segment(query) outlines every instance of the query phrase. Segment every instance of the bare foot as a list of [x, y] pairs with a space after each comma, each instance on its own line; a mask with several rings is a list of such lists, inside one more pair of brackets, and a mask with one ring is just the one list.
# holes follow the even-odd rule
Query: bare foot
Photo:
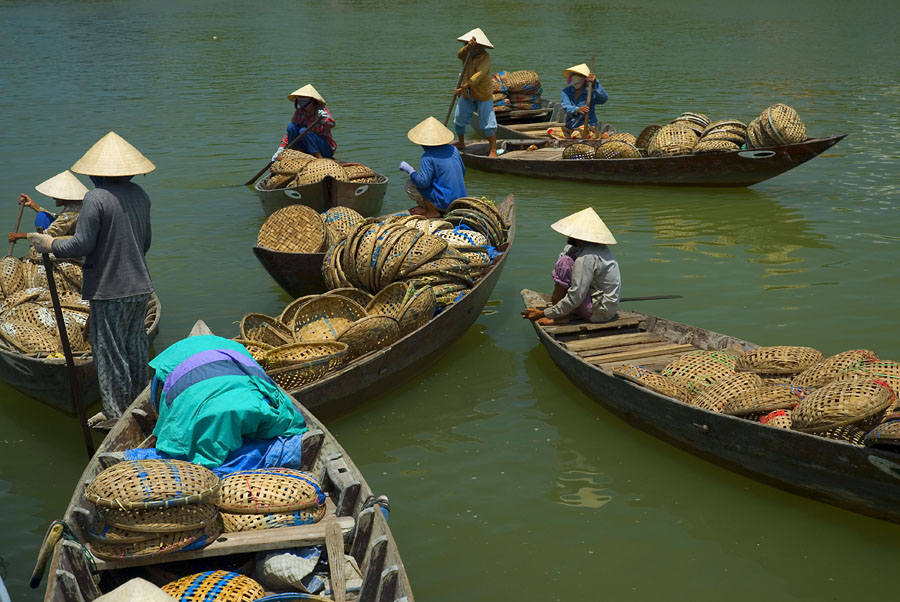
[[486, 155], [490, 158], [497, 158], [498, 156], [498, 155], [495, 150]]

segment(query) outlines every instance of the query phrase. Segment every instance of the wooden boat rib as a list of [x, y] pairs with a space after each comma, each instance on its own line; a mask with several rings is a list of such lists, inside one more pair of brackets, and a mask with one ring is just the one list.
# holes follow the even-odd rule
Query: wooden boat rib
[[[735, 347], [748, 351], [758, 345], [711, 331], [636, 312], [622, 311], [616, 320], [601, 325], [578, 321], [566, 325], [534, 326], [539, 339], [559, 368], [586, 394], [629, 424], [713, 463], [771, 485], [817, 500], [891, 522], [900, 522], [900, 454], [858, 446], [845, 442], [766, 425], [700, 408], [657, 393], [634, 382], [614, 375], [612, 369], [624, 363], [636, 364], [659, 371], [677, 356], [700, 349], [713, 350]], [[522, 290], [522, 297], [527, 307], [544, 307], [547, 297], [529, 290]]]
[[[46, 575], [48, 580], [44, 602], [90, 601], [118, 585], [119, 581], [142, 575], [127, 568], [145, 565], [165, 565], [172, 562], [201, 559], [208, 565], [211, 558], [308, 545], [325, 544], [325, 532], [329, 523], [337, 523], [344, 535], [344, 552], [355, 558], [363, 574], [363, 582], [358, 601], [414, 601], [405, 568], [386, 520], [378, 507], [365, 507], [365, 500], [373, 493], [361, 473], [340, 445], [315, 416], [301, 406], [295, 406], [303, 414], [310, 430], [303, 436], [303, 469], [319, 476], [328, 496], [326, 516], [316, 524], [274, 529], [222, 534], [215, 542], [200, 550], [160, 555], [152, 558], [106, 561], [94, 558], [95, 569], [100, 576], [99, 587], [93, 579], [94, 573], [81, 542], [62, 539], [55, 545]], [[94, 457], [90, 460], [75, 489], [64, 518], [78, 540], [84, 542], [93, 514], [93, 506], [83, 499], [85, 487], [100, 471], [120, 461], [124, 449], [152, 446], [156, 439], [151, 435], [157, 416], [148, 387], [132, 404], [105, 439]], [[212, 334], [203, 322], [198, 322], [190, 334]], [[149, 573], [144, 578], [154, 580]]]
[[338, 181], [329, 175], [317, 183], [280, 189], [268, 190], [262, 187], [263, 179], [257, 181], [253, 187], [259, 198], [265, 213], [268, 216], [280, 209], [293, 204], [301, 204], [306, 205], [321, 213], [336, 205], [350, 207], [366, 217], [375, 216], [381, 213], [384, 197], [388, 183], [388, 177], [376, 173], [378, 182], [360, 183]]
[[506, 243], [501, 247], [502, 253], [487, 272], [463, 298], [451, 305], [423, 326], [388, 346], [360, 357], [342, 368], [326, 374], [323, 378], [289, 392], [300, 404], [314, 411], [339, 411], [358, 403], [363, 398], [375, 395], [398, 383], [408, 380], [414, 370], [422, 367], [435, 358], [474, 323], [487, 303], [504, 267], [515, 237], [515, 201], [513, 195], [508, 195], [499, 208], [509, 226]]
[[[40, 358], [4, 348], [0, 348], [0, 378], [12, 387], [25, 395], [65, 412], [73, 413], [77, 410], [72, 404], [71, 385], [64, 358]], [[91, 356], [75, 357], [75, 363], [78, 374], [79, 392], [80, 399], [87, 405], [99, 399], [100, 395], [96, 368]], [[158, 332], [162, 306], [154, 292], [149, 301], [145, 322], [148, 337], [151, 345]]]
[[[842, 140], [846, 133], [823, 138], [812, 138], [800, 143], [758, 149], [661, 157], [645, 157], [633, 159], [562, 159], [562, 147], [567, 142], [543, 139], [519, 140], [503, 140], [498, 145], [505, 153], [496, 158], [487, 157], [488, 145], [484, 143], [469, 144], [461, 154], [464, 163], [467, 167], [496, 173], [612, 184], [627, 184], [714, 187], [737, 187], [750, 186], [781, 174], [819, 155]], [[525, 150], [533, 145], [538, 149], [531, 151]]]

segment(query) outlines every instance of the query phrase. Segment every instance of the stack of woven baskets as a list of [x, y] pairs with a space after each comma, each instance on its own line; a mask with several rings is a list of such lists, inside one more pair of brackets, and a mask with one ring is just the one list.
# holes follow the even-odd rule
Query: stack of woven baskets
[[269, 216], [258, 233], [257, 245], [285, 253], [310, 253], [323, 252], [336, 242], [345, 239], [352, 228], [365, 220], [361, 214], [348, 207], [333, 207], [321, 214], [304, 205], [288, 205]]
[[224, 532], [234, 532], [296, 526], [318, 522], [325, 514], [325, 495], [318, 480], [306, 472], [285, 468], [263, 468], [232, 473], [223, 479], [217, 504]]
[[339, 181], [359, 183], [370, 183], [387, 181], [384, 177], [364, 165], [356, 163], [340, 163], [332, 159], [320, 159], [302, 152], [286, 148], [270, 168], [270, 174], [262, 182], [261, 187], [268, 190], [289, 188], [318, 183], [328, 175]]
[[202, 547], [214, 541], [219, 535], [216, 504], [219, 495], [220, 481], [210, 470], [192, 463], [178, 460], [137, 460], [118, 463], [98, 474], [85, 489], [84, 499], [94, 505], [96, 511], [95, 520], [89, 531], [90, 550], [97, 557], [110, 560], [154, 556]]
[[862, 349], [846, 351], [827, 358], [814, 348], [794, 346], [758, 347], [742, 353], [727, 351], [702, 351], [678, 357], [659, 373], [637, 366], [625, 364], [616, 368], [614, 372], [660, 393], [708, 410], [736, 416], [770, 425], [876, 447], [900, 448], [900, 363], [879, 360], [872, 351]]
[[[9, 257], [0, 260], [0, 331], [0, 347], [25, 354], [46, 356], [61, 353], [60, 337], [53, 309], [44, 265]], [[70, 345], [74, 353], [84, 353], [90, 351], [87, 327], [90, 303], [81, 299], [82, 271], [80, 265], [58, 260], [54, 262], [54, 279], [60, 299]]]
[[748, 148], [758, 148], [796, 143], [804, 141], [807, 135], [805, 126], [794, 109], [782, 103], [777, 103], [764, 110], [761, 115], [750, 122], [746, 128], [747, 134]]
[[527, 109], [539, 109], [542, 105], [542, 89], [540, 79], [536, 72], [528, 70], [511, 71], [501, 71], [492, 75], [494, 112], [501, 113], [516, 109], [520, 110]]

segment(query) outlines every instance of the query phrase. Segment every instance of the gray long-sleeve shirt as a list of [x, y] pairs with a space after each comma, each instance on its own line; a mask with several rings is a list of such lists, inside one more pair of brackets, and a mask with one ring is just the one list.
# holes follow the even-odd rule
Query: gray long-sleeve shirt
[[153, 292], [153, 288], [145, 257], [151, 243], [150, 210], [150, 199], [141, 187], [131, 182], [105, 183], [87, 193], [84, 199], [74, 236], [67, 240], [54, 240], [52, 248], [54, 255], [61, 258], [84, 257], [82, 295], [85, 300], [104, 300], [115, 299]]
[[609, 320], [615, 316], [618, 310], [621, 281], [618, 263], [607, 245], [592, 243], [587, 243], [581, 246], [575, 247], [567, 245], [562, 252], [573, 257], [572, 282], [565, 296], [557, 303], [543, 312], [546, 317], [554, 318], [567, 315], [579, 308], [589, 293], [592, 301], [591, 322], [601, 322]]

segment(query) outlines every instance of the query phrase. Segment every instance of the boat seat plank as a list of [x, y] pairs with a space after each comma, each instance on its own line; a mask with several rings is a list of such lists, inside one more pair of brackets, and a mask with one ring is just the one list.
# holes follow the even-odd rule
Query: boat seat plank
[[617, 360], [637, 360], [658, 355], [662, 355], [669, 354], [675, 351], [692, 351], [697, 349], [692, 346], [669, 343], [658, 345], [654, 344], [646, 345], [639, 345], [633, 350], [586, 357], [585, 361], [594, 364], [599, 364], [606, 363]]
[[641, 332], [636, 333], [627, 333], [589, 338], [577, 339], [561, 343], [570, 351], [575, 352], [581, 352], [590, 351], [614, 347], [632, 345], [641, 343], [656, 342], [662, 342], [668, 340], [653, 333]]
[[617, 319], [608, 322], [596, 323], [581, 321], [568, 324], [545, 326], [544, 330], [550, 334], [558, 336], [562, 335], [601, 331], [627, 327], [634, 327], [639, 325], [641, 321], [640, 315], [632, 312], [620, 312]]
[[674, 350], [680, 351], [682, 348], [676, 346], [683, 345], [669, 341], [662, 342], [649, 342], [630, 345], [617, 346], [600, 349], [595, 349], [577, 352], [577, 355], [583, 359], [588, 360], [605, 357], [618, 357], [624, 353], [637, 358], [652, 357], [660, 348], [666, 353], [670, 353]]
[[500, 155], [500, 160], [561, 160], [564, 149], [548, 148], [538, 149], [531, 151], [524, 150], [512, 151]]
[[628, 361], [622, 360], [618, 360], [594, 365], [606, 371], [611, 371], [616, 367], [625, 364], [639, 365], [645, 368], [659, 372], [667, 366], [673, 360], [681, 356], [692, 352], [692, 350], [672, 354], [656, 356], [652, 356], [644, 359], [636, 358]]

